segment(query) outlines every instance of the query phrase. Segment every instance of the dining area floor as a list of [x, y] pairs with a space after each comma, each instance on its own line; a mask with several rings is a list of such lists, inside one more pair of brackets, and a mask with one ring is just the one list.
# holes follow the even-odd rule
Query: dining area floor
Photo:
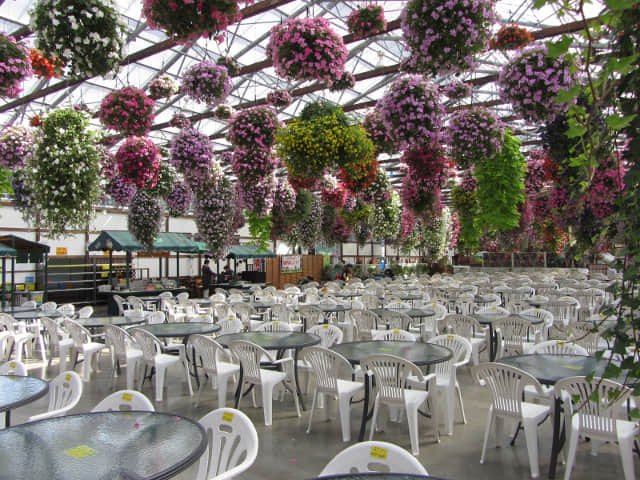
[[[307, 410], [298, 418], [291, 394], [286, 394], [283, 401], [273, 400], [273, 425], [265, 428], [262, 407], [254, 408], [250, 394], [243, 399], [240, 409], [248, 415], [257, 429], [259, 440], [259, 454], [253, 466], [240, 477], [246, 480], [310, 479], [317, 476], [330, 459], [357, 439], [361, 421], [362, 403], [355, 403], [352, 408], [351, 422], [352, 442], [342, 443], [337, 405], [328, 401], [330, 420], [325, 422], [325, 410], [316, 410], [311, 432], [306, 434], [312, 395], [305, 395]], [[513, 447], [509, 445], [510, 438], [501, 439], [500, 448], [493, 447], [496, 441], [490, 440], [485, 462], [482, 466], [479, 461], [490, 399], [488, 391], [473, 381], [469, 366], [459, 370], [458, 377], [462, 390], [467, 420], [467, 424], [462, 424], [460, 414], [456, 413], [453, 436], [446, 436], [441, 425], [440, 443], [436, 443], [430, 417], [419, 417], [420, 452], [418, 458], [430, 475], [444, 479], [525, 479], [530, 477], [524, 434], [520, 433]], [[163, 403], [154, 402], [156, 411], [174, 413], [196, 420], [218, 407], [216, 392], [207, 385], [203, 388], [199, 404], [195, 406], [196, 396], [190, 398], [185, 389], [184, 377], [170, 370], [167, 374]], [[602, 480], [623, 478], [622, 468], [616, 445], [604, 444], [593, 457], [590, 445], [580, 441], [572, 479]], [[100, 361], [100, 371], [92, 373], [91, 381], [85, 383], [81, 400], [69, 414], [88, 412], [107, 395], [125, 387], [125, 376], [121, 375], [114, 383], [111, 379], [109, 359], [104, 354]], [[387, 421], [384, 431], [376, 432], [373, 439], [397, 444], [407, 450], [411, 450], [406, 418], [398, 422]], [[539, 429], [540, 478], [547, 478], [548, 474], [552, 435], [552, 422], [548, 418]], [[12, 425], [24, 423], [29, 416], [47, 410], [47, 401], [45, 397], [12, 411]], [[36, 360], [27, 361], [28, 376], [43, 377], [42, 363]], [[58, 374], [57, 358], [44, 372], [44, 379], [50, 379]], [[195, 479], [195, 466], [173, 478]], [[141, 392], [153, 399], [152, 384], [146, 381]], [[227, 397], [227, 406], [233, 406], [234, 389], [230, 387]], [[564, 466], [559, 464], [556, 478], [564, 478]], [[634, 454], [636, 471], [640, 471], [639, 455]], [[506, 424], [505, 435], [509, 435], [514, 429]], [[367, 428], [365, 440], [370, 436]]]

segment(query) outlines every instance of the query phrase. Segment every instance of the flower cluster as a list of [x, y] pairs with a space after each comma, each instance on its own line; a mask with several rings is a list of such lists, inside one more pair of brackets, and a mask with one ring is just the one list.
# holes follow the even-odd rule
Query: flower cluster
[[29, 57], [29, 51], [22, 43], [16, 42], [14, 38], [1, 32], [0, 33], [0, 96], [4, 97], [15, 98], [22, 90], [20, 85], [24, 80], [33, 74]]
[[229, 76], [232, 77], [238, 76], [240, 72], [240, 67], [238, 61], [231, 57], [223, 56], [216, 59], [216, 64], [222, 66], [226, 68]]
[[124, 206], [128, 206], [137, 191], [136, 186], [120, 176], [115, 176], [109, 180], [105, 186], [105, 192], [117, 205]]
[[49, 113], [42, 125], [37, 144], [37, 149], [27, 169], [29, 187], [33, 193], [40, 227], [49, 229], [52, 237], [64, 235], [70, 230], [84, 230], [95, 215], [94, 207], [100, 196], [100, 163], [104, 154], [98, 145], [94, 133], [88, 130], [89, 123], [86, 114], [69, 109], [61, 109]]
[[54, 78], [58, 78], [62, 76], [64, 67], [64, 62], [60, 59], [56, 57], [48, 58], [42, 54], [39, 50], [31, 48], [29, 57], [33, 72], [37, 77], [49, 79]]
[[542, 122], [553, 118], [558, 114], [566, 111], [568, 107], [565, 103], [559, 103], [554, 100], [561, 89], [569, 89], [575, 83], [571, 73], [569, 61], [565, 55], [555, 58], [547, 56], [547, 45], [535, 45], [518, 53], [503, 69], [499, 75], [498, 81], [501, 97], [512, 104], [514, 110], [526, 120], [534, 122]]
[[119, 172], [122, 177], [139, 188], [151, 188], [155, 186], [158, 180], [159, 168], [159, 150], [155, 144], [150, 140], [144, 137], [128, 137], [119, 148], [115, 155], [115, 161]]
[[190, 119], [185, 115], [181, 113], [175, 113], [169, 122], [169, 125], [174, 128], [183, 129], [189, 128], [191, 124]]
[[211, 37], [216, 36], [223, 31], [232, 23], [241, 19], [237, 0], [210, 0], [197, 2], [189, 0], [144, 0], [141, 13], [146, 17], [148, 26], [153, 29], [163, 30], [171, 37], [180, 43], [189, 43], [203, 36]]
[[437, 87], [420, 76], [412, 75], [400, 78], [393, 83], [382, 98], [378, 102], [376, 108], [380, 113], [384, 125], [389, 135], [393, 137], [401, 149], [406, 149], [409, 145], [434, 143], [437, 139], [441, 127], [444, 110], [439, 101], [439, 93]]
[[527, 161], [527, 174], [525, 178], [525, 184], [526, 192], [528, 196], [536, 195], [543, 190], [546, 179], [545, 163], [547, 160], [547, 155], [544, 150], [534, 149], [528, 152], [529, 157]]
[[623, 163], [619, 157], [615, 156], [614, 157], [603, 159], [596, 169], [593, 178], [584, 195], [584, 203], [594, 217], [602, 220], [606, 219], [613, 214], [616, 208], [616, 200], [621, 196], [625, 186], [624, 182], [625, 174], [625, 169]]
[[15, 207], [20, 211], [27, 216], [34, 211], [34, 201], [35, 203], [34, 195], [29, 183], [29, 179], [25, 170], [21, 169], [11, 172], [11, 185], [13, 192], [13, 199]]
[[217, 65], [209, 61], [204, 61], [191, 66], [183, 75], [183, 82], [181, 86], [181, 92], [185, 94], [194, 100], [199, 103], [204, 103], [210, 106], [214, 106], [224, 101], [233, 88], [226, 67]]
[[315, 248], [316, 245], [320, 238], [323, 215], [323, 205], [321, 200], [317, 198], [314, 198], [309, 215], [302, 219], [296, 226], [296, 231], [300, 245], [309, 250]]
[[274, 174], [263, 176], [252, 182], [246, 182], [238, 181], [236, 184], [236, 190], [241, 203], [245, 210], [260, 217], [264, 217], [271, 214], [274, 201], [274, 193], [276, 185]]
[[533, 42], [533, 35], [526, 29], [516, 25], [503, 25], [495, 36], [490, 42], [490, 46], [492, 49], [507, 50], [517, 49], [525, 46]]
[[337, 208], [342, 208], [346, 202], [348, 193], [343, 184], [337, 180], [333, 175], [326, 175], [324, 184], [322, 185], [321, 196], [323, 202], [332, 207]]
[[460, 168], [466, 169], [484, 159], [490, 159], [501, 150], [505, 132], [505, 125], [487, 108], [476, 106], [469, 109], [459, 110], [451, 116], [447, 135], [452, 157]]
[[141, 189], [137, 191], [130, 203], [128, 214], [128, 229], [136, 240], [140, 242], [146, 251], [151, 251], [155, 240], [160, 230], [162, 211], [159, 201], [151, 196], [146, 190]]
[[398, 152], [399, 148], [392, 135], [389, 134], [383, 122], [380, 112], [376, 109], [366, 115], [363, 123], [363, 127], [371, 139], [377, 151], [375, 152], [391, 154]]
[[267, 103], [277, 108], [282, 108], [287, 106], [292, 103], [293, 99], [291, 95], [288, 91], [284, 90], [275, 90], [269, 92], [266, 97]]
[[275, 110], [269, 106], [259, 106], [239, 111], [230, 124], [229, 128], [228, 139], [235, 147], [244, 148], [252, 148], [269, 149], [275, 144], [275, 135], [277, 130], [280, 125]]
[[442, 208], [441, 199], [441, 187], [433, 186], [428, 179], [421, 178], [413, 174], [409, 169], [403, 180], [401, 195], [403, 205], [415, 215], [424, 218], [429, 218], [435, 214], [439, 214]]
[[354, 39], [361, 39], [370, 36], [376, 35], [386, 30], [387, 24], [382, 6], [372, 4], [358, 9], [351, 12], [347, 20], [347, 26], [348, 30], [354, 37]]
[[179, 87], [172, 77], [168, 75], [163, 75], [159, 77], [154, 79], [150, 82], [148, 86], [149, 96], [151, 99], [156, 100], [164, 98], [168, 98], [175, 94], [179, 92]]
[[173, 165], [163, 159], [159, 161], [159, 165], [156, 184], [152, 187], [147, 187], [147, 189], [152, 196], [159, 198], [164, 199], [170, 195], [174, 188], [175, 184], [179, 182], [177, 171]]
[[347, 242], [351, 235], [352, 231], [350, 227], [344, 223], [344, 221], [338, 216], [336, 216], [330, 234], [326, 238], [332, 243], [340, 243]]
[[396, 240], [395, 238], [397, 244], [403, 244], [403, 247], [409, 247], [409, 243], [412, 249], [415, 245], [415, 241], [413, 235], [417, 228], [418, 219], [414, 215], [409, 209], [403, 209], [400, 222], [400, 226]]
[[344, 71], [347, 55], [347, 50], [341, 37], [334, 32], [327, 20], [321, 17], [310, 18], [290, 18], [280, 25], [272, 28], [266, 54], [272, 61], [277, 74], [282, 77], [303, 81], [308, 80], [314, 80], [330, 82], [340, 77]]
[[110, 128], [128, 136], [133, 135], [143, 136], [150, 131], [155, 115], [153, 111], [155, 102], [145, 94], [143, 90], [130, 86], [126, 86], [107, 95], [102, 102], [98, 114], [101, 122], [105, 127]]
[[374, 181], [377, 175], [379, 164], [374, 155], [368, 161], [360, 162], [348, 163], [339, 169], [339, 173], [341, 180], [347, 189], [353, 193], [358, 193], [369, 187]]
[[171, 154], [170, 161], [180, 173], [184, 174], [186, 180], [192, 187], [195, 191], [194, 185], [208, 177], [213, 165], [213, 145], [208, 137], [194, 129], [190, 128], [184, 129], [175, 136], [171, 144]]
[[68, 66], [73, 77], [104, 75], [118, 69], [122, 56], [126, 28], [112, 0], [38, 0], [32, 13], [33, 29], [37, 34], [37, 47], [49, 58], [58, 57]]
[[278, 177], [274, 193], [274, 202], [272, 210], [272, 220], [273, 224], [271, 234], [277, 238], [281, 238], [285, 235], [293, 231], [296, 222], [309, 214], [311, 208], [312, 196], [309, 192], [305, 190], [298, 194], [288, 181], [286, 177]]
[[186, 214], [191, 206], [193, 199], [193, 193], [189, 187], [183, 183], [179, 182], [174, 184], [173, 188], [170, 194], [167, 196], [166, 200], [169, 216], [176, 217]]
[[198, 231], [209, 248], [209, 252], [216, 258], [222, 258], [225, 254], [225, 250], [231, 246], [236, 229], [234, 223], [236, 219], [235, 212], [229, 211], [239, 201], [234, 194], [233, 188], [228, 179], [222, 176], [216, 178], [210, 177], [203, 181], [200, 190], [195, 192], [194, 203], [194, 214]]
[[296, 207], [296, 202], [297, 194], [285, 177], [280, 177], [277, 181], [275, 189], [274, 204], [273, 211], [290, 212]]
[[372, 237], [376, 239], [381, 239], [390, 240], [395, 239], [398, 235], [401, 217], [401, 202], [397, 193], [392, 192], [389, 201], [379, 204], [374, 205], [371, 217], [372, 229]]
[[385, 203], [390, 200], [392, 188], [388, 178], [384, 170], [379, 169], [374, 180], [369, 187], [363, 190], [360, 194], [360, 198], [365, 202], [374, 205]]
[[346, 90], [352, 88], [356, 85], [356, 81], [355, 77], [352, 73], [345, 71], [340, 77], [332, 81], [330, 85], [330, 91], [335, 92]]
[[472, 91], [472, 88], [470, 84], [457, 80], [455, 80], [441, 87], [441, 90], [444, 95], [451, 100], [458, 101], [471, 95]]
[[35, 140], [32, 128], [17, 126], [9, 126], [0, 135], [0, 165], [12, 169], [22, 168], [25, 164], [29, 163], [33, 156], [35, 149]]
[[240, 182], [248, 184], [259, 181], [262, 178], [271, 174], [278, 166], [278, 159], [273, 156], [270, 150], [253, 148], [247, 149], [235, 149], [232, 154], [231, 163], [233, 173], [237, 176]]
[[412, 70], [436, 75], [467, 70], [474, 66], [474, 55], [487, 48], [490, 36], [490, 29], [495, 20], [494, 0], [409, 0], [401, 15], [401, 25], [403, 37], [411, 52], [407, 65]]
[[298, 192], [302, 190], [313, 189], [317, 185], [318, 181], [317, 177], [310, 178], [299, 175], [293, 174], [289, 170], [288, 175], [288, 179], [291, 186]]
[[354, 227], [353, 230], [356, 242], [362, 247], [368, 242], [371, 237], [372, 227], [368, 222], [361, 222]]

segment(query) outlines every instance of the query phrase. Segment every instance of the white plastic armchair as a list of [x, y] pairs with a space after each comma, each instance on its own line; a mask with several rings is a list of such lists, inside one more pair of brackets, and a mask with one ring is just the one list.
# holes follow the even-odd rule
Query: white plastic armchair
[[155, 408], [151, 402], [145, 395], [138, 391], [132, 390], [120, 390], [109, 395], [97, 404], [90, 412], [117, 411], [130, 411], [134, 410], [141, 411], [155, 411]]
[[49, 382], [49, 402], [47, 412], [29, 417], [28, 422], [56, 417], [64, 415], [78, 404], [82, 395], [83, 389], [83, 382], [79, 375], [73, 371], [64, 371]]

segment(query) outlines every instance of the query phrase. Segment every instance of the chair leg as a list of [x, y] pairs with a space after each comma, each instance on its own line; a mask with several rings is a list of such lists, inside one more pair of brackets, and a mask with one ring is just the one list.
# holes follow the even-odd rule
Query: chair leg
[[228, 377], [223, 377], [221, 376], [217, 378], [218, 405], [218, 408], [224, 408], [226, 404]]
[[457, 392], [458, 402], [462, 418], [463, 424], [467, 424], [466, 414], [465, 413], [462, 395], [461, 393], [461, 389], [458, 383], [456, 381], [456, 387], [455, 387]]
[[379, 413], [380, 403], [378, 398], [376, 398], [374, 404], [374, 409], [372, 417], [371, 431], [370, 432], [369, 440], [370, 442], [373, 438], [374, 432], [375, 432], [378, 415]]
[[618, 438], [620, 452], [625, 480], [632, 480], [636, 478], [634, 470], [633, 451], [633, 443], [634, 437], [624, 438], [625, 439]]
[[341, 423], [341, 428], [342, 432], [343, 442], [349, 442], [351, 437], [350, 432], [350, 405], [351, 397], [344, 395], [342, 397], [338, 397], [339, 412]]
[[163, 391], [166, 368], [160, 368], [156, 367], [155, 391], [156, 402], [162, 402], [163, 398]]
[[[138, 367], [138, 360], [129, 359], [127, 363], [127, 368], [126, 379], [127, 389], [133, 389], [134, 384], [135, 380], [136, 371]], [[114, 375], [115, 373], [115, 367], [114, 369]]]
[[566, 463], [564, 480], [568, 480], [570, 479], [575, 459], [579, 437], [579, 432], [571, 427], [571, 434], [569, 437], [569, 447], [567, 455]]
[[486, 450], [491, 431], [493, 426], [494, 418], [494, 412], [493, 407], [490, 407], [488, 414], [487, 422], [481, 454], [480, 464], [483, 464], [485, 460]]
[[262, 384], [262, 397], [264, 414], [265, 422], [265, 426], [272, 426], [272, 409], [273, 391], [274, 385], [266, 385]]
[[537, 478], [539, 474], [538, 438], [538, 433], [537, 431], [538, 427], [537, 422], [533, 419], [522, 420], [524, 428], [531, 473], [532, 478]]
[[310, 411], [308, 427], [307, 428], [306, 433], [309, 434], [311, 430], [312, 420], [315, 409], [317, 397], [318, 397], [317, 386], [314, 390], [313, 394], [311, 410]]
[[407, 418], [411, 445], [412, 454], [416, 456], [419, 454], [418, 422], [417, 405], [416, 408], [407, 408], [406, 411]]
[[185, 374], [189, 393], [190, 396], [193, 396], [193, 390], [191, 382], [191, 375], [190, 373], [186, 356], [183, 356], [182, 361], [185, 370]]

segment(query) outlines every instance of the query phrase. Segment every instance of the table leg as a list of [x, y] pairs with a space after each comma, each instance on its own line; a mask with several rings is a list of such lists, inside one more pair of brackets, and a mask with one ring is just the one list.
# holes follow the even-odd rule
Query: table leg
[[294, 356], [294, 375], [296, 386], [296, 393], [298, 396], [300, 404], [300, 406], [304, 412], [306, 410], [300, 387], [298, 375], [298, 355], [299, 349], [295, 349]]
[[358, 441], [360, 442], [364, 441], [364, 438], [366, 430], [366, 426], [368, 419], [368, 410], [370, 394], [370, 377], [364, 371], [364, 377], [365, 387], [364, 398], [363, 411]]
[[489, 323], [489, 357], [490, 361], [494, 361], [496, 356], [494, 338], [494, 333], [492, 323]]
[[10, 421], [10, 410], [7, 410], [5, 413], [5, 428], [7, 428], [11, 426]]
[[555, 478], [558, 457], [561, 447], [562, 449], [563, 438], [561, 438], [561, 433], [566, 433], [561, 431], [561, 399], [557, 396], [554, 400], [554, 410], [553, 429], [552, 446], [548, 478], [552, 479]]

